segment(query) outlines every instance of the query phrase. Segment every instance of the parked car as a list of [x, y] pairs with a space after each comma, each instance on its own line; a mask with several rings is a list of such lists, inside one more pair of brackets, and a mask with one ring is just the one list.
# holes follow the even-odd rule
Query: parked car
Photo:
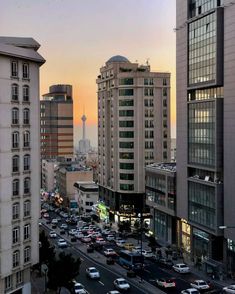
[[115, 288], [118, 290], [123, 291], [128, 291], [130, 290], [130, 286], [128, 282], [123, 278], [118, 278], [116, 279], [115, 279], [113, 283]]
[[223, 288], [222, 292], [225, 293], [235, 294], [235, 285], [231, 284], [233, 285], [231, 285], [224, 287]]
[[160, 278], [156, 280], [157, 287], [158, 286], [164, 288], [175, 288], [176, 286], [176, 284], [174, 280], [172, 279], [164, 278]]
[[136, 253], [140, 253], [141, 251], [141, 246], [134, 246], [132, 250], [132, 251]]
[[53, 219], [52, 219], [51, 223], [54, 224], [58, 224], [58, 220], [55, 218]]
[[47, 212], [43, 214], [44, 219], [45, 218], [49, 218], [50, 217], [48, 213]]
[[117, 255], [115, 251], [111, 248], [106, 248], [104, 251], [104, 255], [107, 256], [112, 256]]
[[60, 230], [60, 235], [64, 235], [65, 234], [65, 230], [63, 229]]
[[190, 283], [191, 287], [195, 288], [199, 290], [207, 290], [211, 287], [203, 280], [195, 280], [194, 282]]
[[177, 272], [182, 273], [189, 273], [190, 271], [190, 269], [186, 264], [182, 263], [180, 264], [176, 264], [171, 267]]
[[94, 267], [90, 267], [86, 269], [86, 274], [89, 278], [94, 279], [98, 279], [100, 278], [100, 274], [98, 270]]
[[75, 237], [76, 235], [77, 239], [80, 239], [84, 237], [84, 234], [81, 232], [76, 232]]
[[49, 236], [51, 238], [56, 238], [57, 236], [56, 232], [54, 231], [50, 231]]
[[112, 290], [108, 292], [106, 293], [108, 294], [122, 294], [118, 291], [116, 290]]
[[59, 239], [57, 243], [58, 247], [61, 248], [66, 248], [68, 246], [67, 242], [63, 239]]
[[85, 288], [82, 284], [75, 281], [73, 281], [73, 290], [75, 294], [85, 294], [89, 293], [85, 290]]
[[197, 289], [193, 288], [190, 288], [183, 290], [179, 293], [184, 294], [200, 294], [200, 293]]
[[98, 244], [105, 245], [106, 243], [106, 241], [102, 238], [98, 237], [98, 239], [97, 237], [95, 242]]
[[94, 252], [94, 248], [93, 244], [89, 244], [88, 246], [87, 244], [87, 253], [91, 253]]
[[70, 235], [74, 236], [77, 232], [77, 230], [76, 229], [73, 229], [69, 230], [69, 235]]

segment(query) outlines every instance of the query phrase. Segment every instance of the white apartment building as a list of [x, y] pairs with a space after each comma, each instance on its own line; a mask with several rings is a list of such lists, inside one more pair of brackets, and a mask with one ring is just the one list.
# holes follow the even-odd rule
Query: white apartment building
[[39, 232], [38, 223], [40, 203], [40, 143], [39, 120], [39, 68], [45, 61], [37, 51], [40, 46], [33, 38], [0, 37], [0, 203], [0, 289], [0, 293], [20, 293], [27, 294], [31, 293], [30, 274], [30, 267], [34, 264], [38, 263], [39, 257], [39, 250], [38, 246]]
[[154, 162], [165, 162], [170, 160], [170, 73], [150, 72], [150, 65], [140, 65], [136, 63], [132, 63], [126, 58], [122, 56], [112, 56], [100, 70], [100, 74], [97, 79], [98, 91], [98, 147], [99, 169], [98, 181], [99, 187], [99, 196], [110, 209], [110, 216], [111, 220], [118, 221], [127, 216], [135, 216], [142, 208], [144, 204], [145, 178], [145, 172], [144, 167]]
[[42, 189], [47, 192], [53, 192], [56, 186], [56, 172], [59, 167], [59, 162], [58, 162], [54, 159], [42, 159]]

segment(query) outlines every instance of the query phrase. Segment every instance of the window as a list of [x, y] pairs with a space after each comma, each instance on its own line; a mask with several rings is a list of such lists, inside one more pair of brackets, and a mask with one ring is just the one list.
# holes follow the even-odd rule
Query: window
[[163, 88], [163, 96], [167, 96], [167, 88]]
[[14, 229], [13, 227], [12, 236], [12, 240], [13, 244], [15, 244], [19, 242], [20, 236], [20, 228], [19, 227], [15, 227]]
[[13, 196], [19, 196], [19, 179], [15, 179], [14, 181], [13, 179], [12, 186], [12, 192]]
[[30, 147], [30, 135], [29, 131], [25, 131], [23, 134], [23, 147], [26, 148]]
[[25, 85], [23, 87], [23, 102], [29, 102], [29, 86]]
[[18, 101], [19, 97], [19, 88], [17, 84], [12, 84], [12, 101]]
[[12, 289], [13, 284], [12, 281], [12, 275], [8, 275], [10, 276], [5, 277], [5, 290], [9, 290]]
[[132, 110], [120, 110], [119, 113], [120, 118], [121, 117], [130, 116], [134, 116], [134, 111]]
[[125, 127], [123, 128], [130, 127], [134, 127], [134, 121], [119, 121], [119, 127]]
[[29, 194], [30, 192], [30, 178], [25, 178], [24, 181], [24, 194]]
[[152, 88], [145, 88], [144, 91], [144, 95], [147, 96], [154, 96], [154, 89]]
[[18, 250], [16, 251], [14, 251], [13, 254], [13, 268], [17, 267], [18, 265], [19, 267], [20, 261], [20, 251]]
[[119, 165], [121, 170], [122, 169], [133, 170], [134, 168], [134, 163], [124, 163], [122, 161]]
[[134, 89], [120, 89], [119, 92], [119, 96], [133, 96], [134, 94]]
[[24, 217], [26, 217], [30, 216], [31, 205], [30, 200], [29, 202], [28, 200], [24, 202]]
[[130, 131], [120, 131], [119, 133], [119, 137], [122, 138], [134, 138], [134, 132]]
[[20, 213], [19, 209], [20, 209], [19, 203], [14, 203], [12, 207], [12, 219], [15, 220], [19, 218], [19, 211]]
[[18, 62], [16, 61], [12, 61], [11, 64], [11, 77], [17, 78], [18, 76]]
[[163, 78], [163, 85], [167, 85], [167, 79], [165, 78]]
[[134, 153], [132, 152], [120, 152], [119, 154], [119, 158], [122, 159], [134, 159]]
[[134, 174], [132, 174], [120, 173], [119, 178], [120, 176], [120, 180], [134, 180]]
[[123, 148], [132, 149], [134, 148], [134, 142], [119, 142], [119, 148]]
[[134, 100], [126, 99], [124, 100], [119, 100], [119, 106], [134, 106]]
[[30, 224], [26, 224], [24, 227], [24, 240], [26, 240], [30, 238]]
[[19, 148], [19, 132], [13, 132], [12, 135], [12, 148], [14, 149], [15, 148]]
[[131, 191], [135, 190], [134, 189], [134, 185], [132, 184], [120, 184], [120, 190]]
[[23, 170], [25, 171], [29, 171], [30, 169], [30, 156], [31, 155], [28, 154], [24, 155], [23, 161], [24, 165]]
[[30, 112], [28, 108], [25, 108], [23, 111], [23, 124], [25, 125], [29, 125], [30, 121]]
[[28, 79], [29, 77], [29, 64], [27, 63], [23, 63], [23, 79]]
[[12, 162], [12, 172], [14, 173], [15, 172], [19, 172], [19, 157], [20, 156], [16, 155], [14, 157], [13, 155]]
[[119, 85], [133, 85], [134, 83], [133, 78], [121, 78], [123, 79], [119, 79]]
[[31, 257], [31, 250], [30, 246], [26, 246], [28, 247], [25, 247], [24, 252], [24, 263], [26, 263], [30, 261]]
[[23, 283], [23, 271], [20, 271], [16, 273], [16, 283], [17, 285]]
[[14, 125], [18, 125], [19, 123], [19, 109], [17, 108], [13, 108], [12, 111], [12, 124]]

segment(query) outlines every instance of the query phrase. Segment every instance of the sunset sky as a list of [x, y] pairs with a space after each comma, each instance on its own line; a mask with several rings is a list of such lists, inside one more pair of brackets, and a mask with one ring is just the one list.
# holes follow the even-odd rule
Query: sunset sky
[[41, 68], [41, 79], [40, 94], [47, 93], [49, 85], [60, 83], [67, 83], [73, 86], [75, 134], [76, 141], [82, 136], [81, 119], [84, 107], [87, 118], [87, 135], [93, 146], [97, 146], [97, 113], [96, 78], [99, 73], [99, 69], [112, 55], [124, 55], [132, 62], [145, 63], [148, 58], [152, 71], [167, 71], [172, 73], [171, 108], [172, 126], [172, 137], [175, 137], [175, 34], [173, 30], [175, 26], [175, 0], [4, 0], [0, 4], [0, 36], [34, 37], [41, 45], [39, 51], [47, 61]]

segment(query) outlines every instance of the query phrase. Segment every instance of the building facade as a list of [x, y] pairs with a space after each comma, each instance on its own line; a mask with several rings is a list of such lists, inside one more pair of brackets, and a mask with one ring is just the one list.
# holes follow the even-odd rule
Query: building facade
[[176, 237], [177, 239], [176, 230], [177, 232], [176, 221], [176, 163], [156, 163], [146, 166], [146, 182], [145, 186], [146, 198], [146, 203], [150, 208], [152, 218], [150, 220], [150, 229], [157, 240], [161, 241], [163, 245], [176, 244]]
[[64, 158], [69, 159], [73, 158], [74, 151], [73, 136], [73, 109], [72, 86], [70, 85], [54, 85], [49, 87], [49, 93], [43, 95], [43, 98], [40, 102], [40, 112], [41, 134], [41, 155], [42, 159], [53, 159]]
[[40, 134], [39, 115], [40, 111], [39, 94], [39, 68], [45, 61], [37, 51], [40, 46], [33, 38], [0, 37], [0, 139], [0, 196], [0, 224], [1, 228], [0, 235], [0, 249], [1, 253], [0, 274], [0, 293], [20, 293], [27, 294], [31, 293], [30, 274], [30, 267], [39, 262], [39, 232], [38, 223], [40, 207], [39, 201], [40, 189]]
[[77, 182], [74, 184], [75, 190], [75, 200], [77, 201], [78, 205], [79, 212], [82, 214], [90, 213], [92, 210], [92, 206], [96, 204], [97, 203], [99, 198], [98, 187], [94, 182]]
[[55, 190], [56, 186], [56, 172], [59, 167], [59, 162], [58, 162], [54, 159], [43, 159], [42, 162], [42, 180], [41, 178], [42, 184], [42, 189], [47, 192], [52, 192]]
[[100, 70], [100, 74], [97, 79], [98, 91], [98, 156], [99, 160], [98, 175], [99, 191], [100, 197], [110, 209], [110, 217], [118, 221], [129, 214], [133, 216], [143, 207], [145, 186], [145, 166], [157, 161], [161, 162], [170, 160], [170, 73], [165, 73], [151, 72], [149, 65], [141, 66], [136, 63], [129, 62], [127, 58], [120, 56], [114, 56], [107, 61], [105, 65]]
[[235, 271], [234, 258], [227, 263], [227, 255], [234, 256], [235, 240], [235, 230], [230, 229], [220, 230], [219, 225], [234, 225], [234, 207], [235, 201], [231, 194], [235, 187], [234, 179], [235, 173], [234, 169], [235, 159], [232, 146], [235, 142], [234, 122], [235, 112], [234, 94], [235, 31], [234, 27], [235, 7], [233, 2], [225, 0], [192, 0], [188, 1], [180, 0], [177, 3], [177, 22], [176, 26], [177, 44], [177, 159], [177, 214], [180, 218], [179, 225], [180, 235], [185, 236], [181, 241], [181, 247], [185, 248], [193, 260], [198, 259], [205, 261], [206, 270], [213, 270], [219, 267], [218, 261], [228, 265], [228, 270]]

